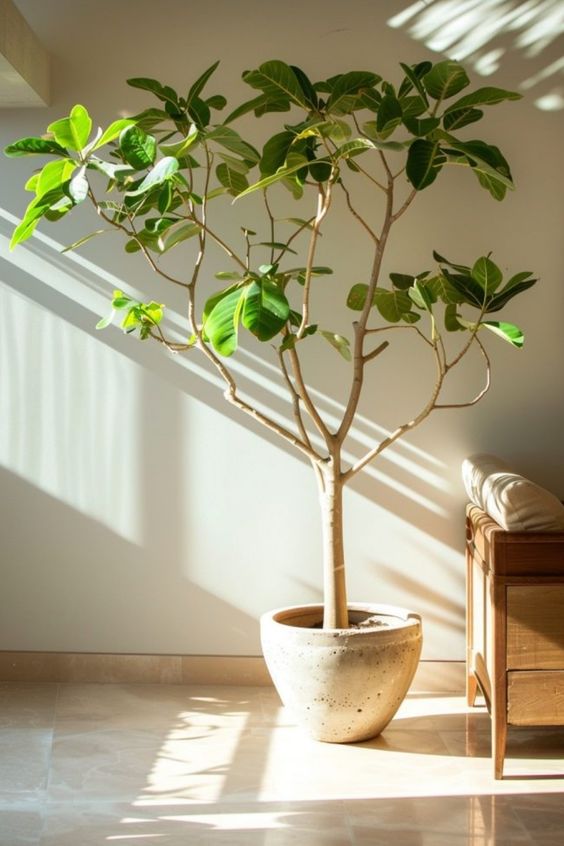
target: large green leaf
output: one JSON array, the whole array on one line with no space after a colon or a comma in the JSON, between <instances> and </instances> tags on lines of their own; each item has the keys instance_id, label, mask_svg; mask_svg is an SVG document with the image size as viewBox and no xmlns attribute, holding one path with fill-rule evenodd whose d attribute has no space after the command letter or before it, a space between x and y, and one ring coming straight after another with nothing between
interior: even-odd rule
<instances>
[{"instance_id":1,"label":"large green leaf","mask_svg":"<svg viewBox=\"0 0 564 846\"><path fill-rule=\"evenodd\" d=\"M62 188L58 187L45 194L35 198L31 202L28 206L22 220L13 232L10 244L10 250L30 237L40 220L52 206L59 202L64 195Z\"/></svg>"},{"instance_id":2,"label":"large green leaf","mask_svg":"<svg viewBox=\"0 0 564 846\"><path fill-rule=\"evenodd\" d=\"M487 301L487 295L481 285L473 279L470 274L460 273L453 273L445 268L442 268L442 273L460 296L462 301L476 308L483 309Z\"/></svg>"},{"instance_id":3,"label":"large green leaf","mask_svg":"<svg viewBox=\"0 0 564 846\"><path fill-rule=\"evenodd\" d=\"M404 71L406 78L400 87L398 95L401 98L415 88L424 102L425 108L428 103L426 93L421 81L422 77L432 69L432 62L425 61L414 65L410 66L401 62L400 65Z\"/></svg>"},{"instance_id":4,"label":"large green leaf","mask_svg":"<svg viewBox=\"0 0 564 846\"><path fill-rule=\"evenodd\" d=\"M35 188L36 195L39 197L48 193L57 188L61 188L62 185L69 180L77 165L76 162L66 159L63 159L50 162L43 167L38 176Z\"/></svg>"},{"instance_id":5,"label":"large green leaf","mask_svg":"<svg viewBox=\"0 0 564 846\"><path fill-rule=\"evenodd\" d=\"M370 89L380 81L380 77L371 72L361 71L352 71L339 76L332 87L331 93L326 106L327 112L337 115L349 114L356 106L359 94L365 89Z\"/></svg>"},{"instance_id":6,"label":"large green leaf","mask_svg":"<svg viewBox=\"0 0 564 846\"><path fill-rule=\"evenodd\" d=\"M243 287L237 286L233 286L208 300L204 312L204 331L215 349L223 356L230 356L236 351L238 340L238 331L245 291Z\"/></svg>"},{"instance_id":7,"label":"large green leaf","mask_svg":"<svg viewBox=\"0 0 564 846\"><path fill-rule=\"evenodd\" d=\"M487 311L490 313L498 311L502 308L515 296L533 286L539 280L532 277L531 271L516 273L499 292L489 301Z\"/></svg>"},{"instance_id":8,"label":"large green leaf","mask_svg":"<svg viewBox=\"0 0 564 846\"><path fill-rule=\"evenodd\" d=\"M216 175L220 183L227 188L229 193L233 196L237 196L246 190L249 186L248 180L246 179L245 175L230 167L224 162L217 166L216 171Z\"/></svg>"},{"instance_id":9,"label":"large green leaf","mask_svg":"<svg viewBox=\"0 0 564 846\"><path fill-rule=\"evenodd\" d=\"M410 312L411 308L411 303L409 295L406 291L390 291L386 289L377 288L374 295L374 303L378 311L385 320L392 323L396 323L400 321L406 313Z\"/></svg>"},{"instance_id":10,"label":"large green leaf","mask_svg":"<svg viewBox=\"0 0 564 846\"><path fill-rule=\"evenodd\" d=\"M160 143L160 151L166 155L171 155L180 158L196 143L199 137L199 131L195 124L192 124L187 135L174 143L166 144Z\"/></svg>"},{"instance_id":11,"label":"large green leaf","mask_svg":"<svg viewBox=\"0 0 564 846\"><path fill-rule=\"evenodd\" d=\"M406 175L413 186L418 190L422 190L434 182L443 165L447 159L445 155L441 150L438 142L424 139L418 139L411 144L409 149L406 167Z\"/></svg>"},{"instance_id":12,"label":"large green leaf","mask_svg":"<svg viewBox=\"0 0 564 846\"><path fill-rule=\"evenodd\" d=\"M55 141L36 137L26 137L11 143L3 150L7 156L14 157L29 155L54 155L63 156L67 155L66 149Z\"/></svg>"},{"instance_id":13,"label":"large green leaf","mask_svg":"<svg viewBox=\"0 0 564 846\"><path fill-rule=\"evenodd\" d=\"M517 100L522 99L522 95L516 92L494 87L483 87L461 98L446 109L445 114L461 109L472 107L497 104L507 100Z\"/></svg>"},{"instance_id":14,"label":"large green leaf","mask_svg":"<svg viewBox=\"0 0 564 846\"><path fill-rule=\"evenodd\" d=\"M53 134L56 142L62 146L72 150L78 151L82 150L87 143L92 127L92 121L85 107L81 105L75 105L72 109L69 116L56 121L52 123L48 126L48 131Z\"/></svg>"},{"instance_id":15,"label":"large green leaf","mask_svg":"<svg viewBox=\"0 0 564 846\"><path fill-rule=\"evenodd\" d=\"M122 131L128 127L133 125L134 121L131 119L120 119L111 123L106 130L105 130L92 148L92 152L100 147L113 141L120 135Z\"/></svg>"},{"instance_id":16,"label":"large green leaf","mask_svg":"<svg viewBox=\"0 0 564 846\"><path fill-rule=\"evenodd\" d=\"M488 329L517 348L522 348L524 344L524 335L521 329L517 326L511 323L494 321L484 321L479 325Z\"/></svg>"},{"instance_id":17,"label":"large green leaf","mask_svg":"<svg viewBox=\"0 0 564 846\"><path fill-rule=\"evenodd\" d=\"M376 126L378 134L384 138L388 137L401 122L402 118L402 108L399 101L395 96L387 95L383 97L378 109L376 121Z\"/></svg>"},{"instance_id":18,"label":"large green leaf","mask_svg":"<svg viewBox=\"0 0 564 846\"><path fill-rule=\"evenodd\" d=\"M205 85L217 68L219 64L219 59L208 68L202 74L191 87L188 93L186 100L188 106L199 96Z\"/></svg>"},{"instance_id":19,"label":"large green leaf","mask_svg":"<svg viewBox=\"0 0 564 846\"><path fill-rule=\"evenodd\" d=\"M242 324L261 341L268 341L280 332L289 317L290 310L288 302L282 290L273 282L267 279L255 281L246 287L242 316Z\"/></svg>"},{"instance_id":20,"label":"large green leaf","mask_svg":"<svg viewBox=\"0 0 564 846\"><path fill-rule=\"evenodd\" d=\"M303 169L304 167L309 165L309 161L303 157L299 157L300 160L295 162L290 166L286 166L281 168L274 174L268 176L256 183L252 185L236 197L236 200L257 190L261 190L294 174Z\"/></svg>"},{"instance_id":21,"label":"large green leaf","mask_svg":"<svg viewBox=\"0 0 564 846\"><path fill-rule=\"evenodd\" d=\"M136 88L149 91L156 95L162 101L177 106L178 104L178 95L170 86L164 86L156 80L151 78L131 78L127 80L127 84Z\"/></svg>"},{"instance_id":22,"label":"large green leaf","mask_svg":"<svg viewBox=\"0 0 564 846\"><path fill-rule=\"evenodd\" d=\"M290 65L291 70L293 71L299 83L310 109L318 109L318 98L314 87L310 80L302 69L294 65Z\"/></svg>"},{"instance_id":23,"label":"large green leaf","mask_svg":"<svg viewBox=\"0 0 564 846\"><path fill-rule=\"evenodd\" d=\"M122 154L127 163L138 170L143 170L151 166L155 160L157 147L156 140L153 136L147 134L139 127L135 125L130 125L123 130L120 134L119 141L119 147Z\"/></svg>"},{"instance_id":24,"label":"large green leaf","mask_svg":"<svg viewBox=\"0 0 564 846\"><path fill-rule=\"evenodd\" d=\"M490 179L512 189L513 183L509 165L499 149L478 139L463 142L441 131L440 132L447 142L449 147L458 153L462 153L470 165L478 174L482 173L490 177Z\"/></svg>"},{"instance_id":25,"label":"large green leaf","mask_svg":"<svg viewBox=\"0 0 564 846\"><path fill-rule=\"evenodd\" d=\"M168 227L166 227L158 239L158 245L162 252L166 252L177 244L196 235L201 231L201 227L197 224L191 221L185 220L181 220Z\"/></svg>"},{"instance_id":26,"label":"large green leaf","mask_svg":"<svg viewBox=\"0 0 564 846\"><path fill-rule=\"evenodd\" d=\"M288 131L284 131L273 136L265 143L259 165L260 172L264 175L271 175L284 165L289 151L295 138L295 133Z\"/></svg>"},{"instance_id":27,"label":"large green leaf","mask_svg":"<svg viewBox=\"0 0 564 846\"><path fill-rule=\"evenodd\" d=\"M472 108L459 108L444 114L443 123L445 130L449 132L456 129L459 129L474 122L479 121L483 116L483 110Z\"/></svg>"},{"instance_id":28,"label":"large green leaf","mask_svg":"<svg viewBox=\"0 0 564 846\"><path fill-rule=\"evenodd\" d=\"M258 163L260 155L256 149L251 145L243 140L235 130L225 126L219 126L206 133L206 139L215 141L226 149L241 156L244 160L252 164Z\"/></svg>"},{"instance_id":29,"label":"large green leaf","mask_svg":"<svg viewBox=\"0 0 564 846\"><path fill-rule=\"evenodd\" d=\"M163 157L155 166L142 181L140 185L134 190L126 192L129 197L134 197L145 193L168 180L179 170L179 163L177 159L173 157Z\"/></svg>"},{"instance_id":30,"label":"large green leaf","mask_svg":"<svg viewBox=\"0 0 564 846\"><path fill-rule=\"evenodd\" d=\"M435 129L436 129L440 122L438 118L423 118L423 119L411 117L403 117L403 123L410 133L418 137L426 136Z\"/></svg>"},{"instance_id":31,"label":"large green leaf","mask_svg":"<svg viewBox=\"0 0 564 846\"><path fill-rule=\"evenodd\" d=\"M453 96L471 83L465 70L461 64L455 61L446 60L438 63L431 68L422 78L423 84L427 93L435 100L443 100Z\"/></svg>"},{"instance_id":32,"label":"large green leaf","mask_svg":"<svg viewBox=\"0 0 564 846\"><path fill-rule=\"evenodd\" d=\"M288 100L308 110L310 106L296 75L289 65L279 60L273 60L262 64L257 70L248 71L243 74L244 81L254 88L263 91L267 98L274 100Z\"/></svg>"},{"instance_id":33,"label":"large green leaf","mask_svg":"<svg viewBox=\"0 0 564 846\"><path fill-rule=\"evenodd\" d=\"M370 149L375 149L376 145L368 139L362 138L357 138L345 143L336 149L333 155L335 159L348 158L357 155Z\"/></svg>"},{"instance_id":34,"label":"large green leaf","mask_svg":"<svg viewBox=\"0 0 564 846\"><path fill-rule=\"evenodd\" d=\"M486 256L482 256L477 260L472 268L471 273L472 278L479 283L487 294L493 293L499 286L503 278L502 272L498 266Z\"/></svg>"}]
</instances>

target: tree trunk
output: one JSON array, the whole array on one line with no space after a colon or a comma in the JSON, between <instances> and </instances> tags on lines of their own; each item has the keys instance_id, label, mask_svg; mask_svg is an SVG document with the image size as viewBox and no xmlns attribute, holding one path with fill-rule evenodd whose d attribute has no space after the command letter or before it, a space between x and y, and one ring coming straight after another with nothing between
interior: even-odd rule
<instances>
[{"instance_id":1,"label":"tree trunk","mask_svg":"<svg viewBox=\"0 0 564 846\"><path fill-rule=\"evenodd\" d=\"M323 544L324 600L324 611L323 628L348 628L348 616L346 590L343 533L343 514L342 510L343 492L343 484L339 478L338 462L334 461L324 470L324 488L320 493L320 499L322 518Z\"/></svg>"}]
</instances>

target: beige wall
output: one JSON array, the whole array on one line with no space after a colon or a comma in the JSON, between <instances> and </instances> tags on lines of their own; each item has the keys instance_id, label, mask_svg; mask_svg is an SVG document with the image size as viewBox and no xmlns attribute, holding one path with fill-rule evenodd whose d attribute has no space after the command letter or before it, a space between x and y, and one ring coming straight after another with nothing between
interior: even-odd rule
<instances>
[{"instance_id":1,"label":"beige wall","mask_svg":"<svg viewBox=\"0 0 564 846\"><path fill-rule=\"evenodd\" d=\"M42 228L44 234L8 256L10 214L21 214L26 199L21 189L30 161L0 162L0 490L2 494L2 589L0 593L0 649L257 655L257 618L266 607L320 599L320 545L315 483L308 465L227 407L201 361L173 359L112 329L97 334L93 328L113 287L144 291L180 314L182 301L152 280L141 260L128 258L113 233L83 248L78 256L59 256L56 242L68 243L97 226L93 214L81 209L67 225ZM432 248L466 262L493 249L495 259L510 270L535 269L543 281L507 313L527 331L526 349L520 353L491 338L495 387L480 406L461 412L443 412L353 483L346 500L350 597L401 604L423 612L426 632L425 658L463 658L464 598L462 457L477 450L495 451L564 497L564 393L561 374L563 293L561 150L563 111L540 111L533 102L559 84L553 77L533 89L526 100L494 109L480 127L480 136L500 146L512 164L518 190L500 206L464 173L450 173L420 197L391 240L386 270L418 271L429 265ZM135 0L22 0L17 4L53 57L53 106L42 111L4 110L0 115L1 142L39 132L76 102L84 102L100 124L144 104L144 96L123 84L128 75L154 76L181 88L218 57L217 88L237 98L246 95L239 72L273 56L292 62L321 77L353 68L372 69L393 77L398 63L436 57L403 27L392 29L385 22L408 3L330 2L191 2ZM397 341L376 363L351 445L352 453L415 410L423 395L420 384L433 372L415 344ZM346 334L350 317L341 306L351 283L367 278L367 260L360 231L342 238L339 207L322 244L322 262L335 266L331 304L322 306L324 323ZM313 339L306 370L315 380L329 415L342 400L349 376L348 367ZM554 43L533 59L510 47L516 35L501 36L507 52L498 73L474 83L515 87L554 59ZM243 380L275 413L286 414L270 364L256 360L257 348L250 342L237 361ZM478 364L471 363L449 396L463 399L480 384ZM244 223L253 220L255 204L237 207ZM233 214L226 201L219 216Z\"/></svg>"}]
</instances>

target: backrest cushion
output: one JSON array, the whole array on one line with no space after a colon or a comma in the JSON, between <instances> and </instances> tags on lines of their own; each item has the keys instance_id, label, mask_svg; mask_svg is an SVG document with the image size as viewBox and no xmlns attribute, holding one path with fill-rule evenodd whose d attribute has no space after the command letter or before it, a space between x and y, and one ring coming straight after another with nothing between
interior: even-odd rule
<instances>
[{"instance_id":1,"label":"backrest cushion","mask_svg":"<svg viewBox=\"0 0 564 846\"><path fill-rule=\"evenodd\" d=\"M564 505L553 494L526 478L516 473L504 462L496 456L488 454L477 454L465 459L462 466L462 476L467 495L472 502L483 510L503 528L508 531L564 531Z\"/></svg>"}]
</instances>

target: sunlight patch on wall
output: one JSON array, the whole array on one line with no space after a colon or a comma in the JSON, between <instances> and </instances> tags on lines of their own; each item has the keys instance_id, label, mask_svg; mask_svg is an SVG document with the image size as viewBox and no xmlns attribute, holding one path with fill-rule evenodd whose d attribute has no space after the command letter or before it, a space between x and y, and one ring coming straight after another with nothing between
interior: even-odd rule
<instances>
[{"instance_id":1,"label":"sunlight patch on wall","mask_svg":"<svg viewBox=\"0 0 564 846\"><path fill-rule=\"evenodd\" d=\"M535 88L535 104L540 109L553 111L564 108L563 60L548 61L543 55L549 48L553 48L564 33L564 3L560 0L419 0L389 19L387 24L394 29L405 29L412 38L423 43L431 50L444 54L452 59L468 63L480 75L491 76L507 62L519 62L520 88L524 90Z\"/></svg>"},{"instance_id":2,"label":"sunlight patch on wall","mask_svg":"<svg viewBox=\"0 0 564 846\"><path fill-rule=\"evenodd\" d=\"M139 520L136 498L130 493L139 465L135 432L139 413L138 380L135 366L50 312L0 282L0 356L2 375L0 379L0 463L45 492L89 517L102 523L128 540L138 541Z\"/></svg>"}]
</instances>

